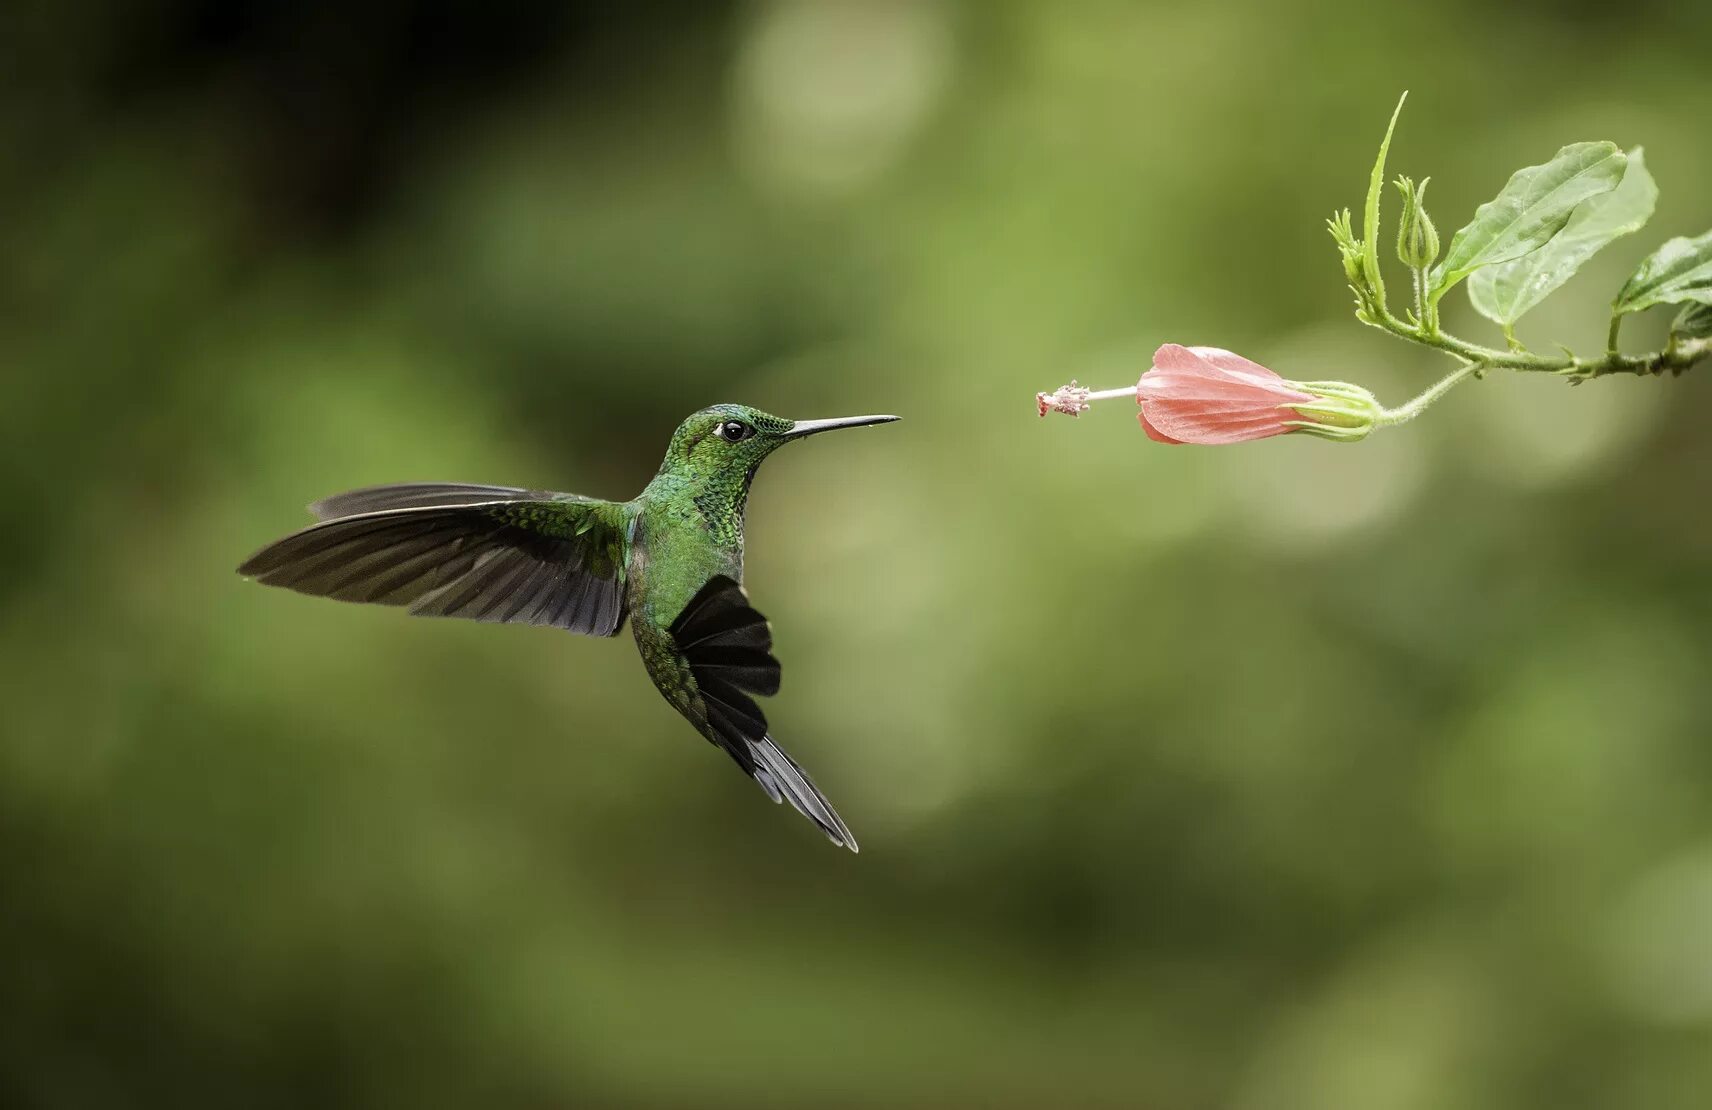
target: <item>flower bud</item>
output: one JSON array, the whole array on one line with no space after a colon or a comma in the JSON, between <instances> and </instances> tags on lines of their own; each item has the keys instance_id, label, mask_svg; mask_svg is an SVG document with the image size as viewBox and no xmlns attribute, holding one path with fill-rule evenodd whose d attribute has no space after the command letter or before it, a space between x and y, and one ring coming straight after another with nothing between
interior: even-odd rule
<instances>
[{"instance_id":1,"label":"flower bud","mask_svg":"<svg viewBox=\"0 0 1712 1110\"><path fill-rule=\"evenodd\" d=\"M1336 243L1345 275L1352 289L1365 298L1371 287L1366 273L1365 259L1361 241L1354 236L1349 210L1343 209L1327 221L1328 230Z\"/></svg>"},{"instance_id":2,"label":"flower bud","mask_svg":"<svg viewBox=\"0 0 1712 1110\"><path fill-rule=\"evenodd\" d=\"M1397 246L1398 257L1405 265L1417 270L1423 270L1431 266L1439 254L1440 244L1438 233L1424 206L1424 195L1430 178L1425 179L1417 186L1408 177L1399 177L1395 183L1403 198L1403 211L1400 222Z\"/></svg>"},{"instance_id":3,"label":"flower bud","mask_svg":"<svg viewBox=\"0 0 1712 1110\"><path fill-rule=\"evenodd\" d=\"M1358 251L1339 252L1348 284L1359 293L1364 293L1370 288L1366 273L1364 256Z\"/></svg>"}]
</instances>

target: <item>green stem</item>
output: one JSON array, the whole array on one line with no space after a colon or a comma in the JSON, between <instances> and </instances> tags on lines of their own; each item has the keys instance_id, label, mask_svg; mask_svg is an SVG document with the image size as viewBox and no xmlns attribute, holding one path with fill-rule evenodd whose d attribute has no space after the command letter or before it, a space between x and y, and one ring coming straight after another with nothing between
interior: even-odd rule
<instances>
[{"instance_id":1,"label":"green stem","mask_svg":"<svg viewBox=\"0 0 1712 1110\"><path fill-rule=\"evenodd\" d=\"M1448 375L1416 397L1396 409L1384 409L1376 422L1376 426L1390 426L1406 422L1418 416L1456 385L1483 369L1479 363L1469 363Z\"/></svg>"},{"instance_id":2,"label":"green stem","mask_svg":"<svg viewBox=\"0 0 1712 1110\"><path fill-rule=\"evenodd\" d=\"M1623 319L1623 314L1613 312L1610 323L1606 349L1608 354L1617 354L1619 346L1619 336Z\"/></svg>"},{"instance_id":3,"label":"green stem","mask_svg":"<svg viewBox=\"0 0 1712 1110\"><path fill-rule=\"evenodd\" d=\"M1378 315L1368 322L1402 339L1449 353L1482 369L1506 369L1527 372L1552 373L1580 380L1621 373L1657 375L1666 371L1680 373L1712 353L1704 343L1672 345L1662 350L1639 355L1625 355L1616 351L1608 351L1599 359L1583 359L1570 354L1563 356L1545 356L1523 351L1501 351L1465 341L1436 328L1414 325L1398 319L1381 306Z\"/></svg>"}]
</instances>

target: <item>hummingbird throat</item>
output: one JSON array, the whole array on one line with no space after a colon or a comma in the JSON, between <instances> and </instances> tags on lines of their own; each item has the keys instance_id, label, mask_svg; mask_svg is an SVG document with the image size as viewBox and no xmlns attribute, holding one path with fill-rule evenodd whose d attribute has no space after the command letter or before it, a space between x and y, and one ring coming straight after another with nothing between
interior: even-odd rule
<instances>
[{"instance_id":1,"label":"hummingbird throat","mask_svg":"<svg viewBox=\"0 0 1712 1110\"><path fill-rule=\"evenodd\" d=\"M748 496L759 462L739 474L718 474L706 476L696 483L698 487L691 499L712 537L719 543L741 545Z\"/></svg>"}]
</instances>

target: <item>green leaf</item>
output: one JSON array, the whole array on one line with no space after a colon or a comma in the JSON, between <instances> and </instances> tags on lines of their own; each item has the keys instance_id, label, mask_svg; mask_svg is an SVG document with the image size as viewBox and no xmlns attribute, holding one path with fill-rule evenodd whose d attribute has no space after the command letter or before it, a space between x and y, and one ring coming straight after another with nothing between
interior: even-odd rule
<instances>
[{"instance_id":1,"label":"green leaf","mask_svg":"<svg viewBox=\"0 0 1712 1110\"><path fill-rule=\"evenodd\" d=\"M1559 232L1542 247L1511 261L1482 268L1469 278L1469 297L1479 313L1503 326L1510 326L1574 275L1585 262L1611 241L1639 230L1653 214L1658 190L1644 163L1643 152L1639 147L1628 153L1626 169L1617 188L1582 201Z\"/></svg>"},{"instance_id":2,"label":"green leaf","mask_svg":"<svg viewBox=\"0 0 1712 1110\"><path fill-rule=\"evenodd\" d=\"M1473 220L1454 235L1446 256L1433 271L1431 279L1432 298L1435 302L1455 284L1482 267L1508 262L1544 245L1567 223L1577 206L1590 198L1613 190L1624 174L1627 158L1612 142L1576 143L1562 148L1550 162L1517 171L1496 198L1477 209Z\"/></svg>"},{"instance_id":3,"label":"green leaf","mask_svg":"<svg viewBox=\"0 0 1712 1110\"><path fill-rule=\"evenodd\" d=\"M1397 103L1378 152L1370 177L1370 183L1365 205L1363 224L1363 244L1366 275L1371 284L1376 302L1382 307L1385 302L1384 284L1379 264L1378 250L1380 202L1389 147L1397 121L1408 94L1405 90Z\"/></svg>"},{"instance_id":4,"label":"green leaf","mask_svg":"<svg viewBox=\"0 0 1712 1110\"><path fill-rule=\"evenodd\" d=\"M1613 305L1613 311L1620 314L1640 311L1658 304L1691 302L1712 303L1712 231L1695 239L1681 237L1670 240L1642 262L1622 289Z\"/></svg>"},{"instance_id":5,"label":"green leaf","mask_svg":"<svg viewBox=\"0 0 1712 1110\"><path fill-rule=\"evenodd\" d=\"M1673 322L1670 333L1672 341L1712 338L1712 304L1702 303L1690 303L1681 311Z\"/></svg>"}]
</instances>

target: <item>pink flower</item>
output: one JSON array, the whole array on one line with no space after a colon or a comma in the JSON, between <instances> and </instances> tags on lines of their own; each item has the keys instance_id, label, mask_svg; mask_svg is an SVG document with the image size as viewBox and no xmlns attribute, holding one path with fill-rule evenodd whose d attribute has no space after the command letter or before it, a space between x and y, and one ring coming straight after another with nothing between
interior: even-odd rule
<instances>
[{"instance_id":1,"label":"pink flower","mask_svg":"<svg viewBox=\"0 0 1712 1110\"><path fill-rule=\"evenodd\" d=\"M1143 373L1134 393L1141 408L1139 418L1146 435L1158 442L1218 445L1270 437L1302 429L1303 416L1293 405L1315 405L1322 399L1264 367L1224 349L1164 344L1155 352L1152 368Z\"/></svg>"},{"instance_id":2,"label":"pink flower","mask_svg":"<svg viewBox=\"0 0 1712 1110\"><path fill-rule=\"evenodd\" d=\"M1079 417L1093 402L1132 397L1140 404L1140 424L1151 439L1167 444L1227 444L1298 432L1340 442L1359 442L1375 428L1408 419L1412 411L1387 411L1367 389L1341 381L1291 381L1256 363L1219 348L1165 344L1155 352L1153 363L1135 386L1095 391L1073 382L1051 393L1036 393L1036 409L1042 418L1052 411Z\"/></svg>"}]
</instances>

